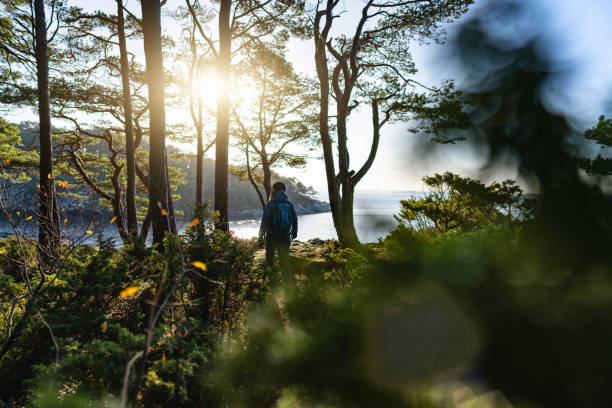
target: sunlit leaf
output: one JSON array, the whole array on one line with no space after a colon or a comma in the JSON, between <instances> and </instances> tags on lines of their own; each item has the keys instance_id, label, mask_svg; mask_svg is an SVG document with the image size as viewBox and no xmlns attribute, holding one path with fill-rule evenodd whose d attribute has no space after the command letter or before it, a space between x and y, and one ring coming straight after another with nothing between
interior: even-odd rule
<instances>
[{"instance_id":1,"label":"sunlit leaf","mask_svg":"<svg viewBox=\"0 0 612 408\"><path fill-rule=\"evenodd\" d=\"M64 225L66 225L67 221L68 221L66 217L63 222Z\"/></svg>"},{"instance_id":2,"label":"sunlit leaf","mask_svg":"<svg viewBox=\"0 0 612 408\"><path fill-rule=\"evenodd\" d=\"M62 242L62 245L66 245L71 241L68 240L66 240Z\"/></svg>"},{"instance_id":3,"label":"sunlit leaf","mask_svg":"<svg viewBox=\"0 0 612 408\"><path fill-rule=\"evenodd\" d=\"M123 298L126 298L131 296L137 292L139 288L138 286L129 286L121 291L119 295Z\"/></svg>"},{"instance_id":4,"label":"sunlit leaf","mask_svg":"<svg viewBox=\"0 0 612 408\"><path fill-rule=\"evenodd\" d=\"M107 321L103 321L101 325L101 329L102 333L105 333L107 331L108 327L108 323Z\"/></svg>"},{"instance_id":5,"label":"sunlit leaf","mask_svg":"<svg viewBox=\"0 0 612 408\"><path fill-rule=\"evenodd\" d=\"M116 221L117 217L118 216L115 216L111 219L110 224L112 224Z\"/></svg>"},{"instance_id":6,"label":"sunlit leaf","mask_svg":"<svg viewBox=\"0 0 612 408\"><path fill-rule=\"evenodd\" d=\"M32 216L28 216L26 219L26 221L28 221L32 219L34 217Z\"/></svg>"},{"instance_id":7,"label":"sunlit leaf","mask_svg":"<svg viewBox=\"0 0 612 408\"><path fill-rule=\"evenodd\" d=\"M197 268L202 270L205 271L207 270L207 267L205 263L199 261L196 261L192 262L192 265Z\"/></svg>"},{"instance_id":8,"label":"sunlit leaf","mask_svg":"<svg viewBox=\"0 0 612 408\"><path fill-rule=\"evenodd\" d=\"M16 215L19 216L20 215L20 211L16 211Z\"/></svg>"},{"instance_id":9,"label":"sunlit leaf","mask_svg":"<svg viewBox=\"0 0 612 408\"><path fill-rule=\"evenodd\" d=\"M48 173L48 179L51 179L52 178L51 173Z\"/></svg>"},{"instance_id":10,"label":"sunlit leaf","mask_svg":"<svg viewBox=\"0 0 612 408\"><path fill-rule=\"evenodd\" d=\"M7 165L10 164L11 160L10 159L6 159L5 162Z\"/></svg>"},{"instance_id":11,"label":"sunlit leaf","mask_svg":"<svg viewBox=\"0 0 612 408\"><path fill-rule=\"evenodd\" d=\"M194 219L194 221L193 219L189 225L189 227L192 227L198 224L199 223L199 219L197 218Z\"/></svg>"},{"instance_id":12,"label":"sunlit leaf","mask_svg":"<svg viewBox=\"0 0 612 408\"><path fill-rule=\"evenodd\" d=\"M166 361L166 356L164 352L162 355L162 361L166 362L164 361Z\"/></svg>"},{"instance_id":13,"label":"sunlit leaf","mask_svg":"<svg viewBox=\"0 0 612 408\"><path fill-rule=\"evenodd\" d=\"M90 235L92 235L94 232L91 230L87 230L84 232Z\"/></svg>"},{"instance_id":14,"label":"sunlit leaf","mask_svg":"<svg viewBox=\"0 0 612 408\"><path fill-rule=\"evenodd\" d=\"M161 215L164 216L168 215L168 212L166 210L162 209L161 211Z\"/></svg>"}]
</instances>

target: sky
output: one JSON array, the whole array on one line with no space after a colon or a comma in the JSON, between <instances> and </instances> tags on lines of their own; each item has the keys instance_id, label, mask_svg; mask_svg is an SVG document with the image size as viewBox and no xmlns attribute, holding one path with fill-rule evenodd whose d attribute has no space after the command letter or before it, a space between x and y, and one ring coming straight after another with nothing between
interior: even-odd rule
<instances>
[{"instance_id":1,"label":"sky","mask_svg":"<svg viewBox=\"0 0 612 408\"><path fill-rule=\"evenodd\" d=\"M499 35L506 38L544 35L552 57L567 72L552 80L551 87L550 110L568 115L577 128L582 129L594 125L599 115L612 111L612 53L607 48L607 39L612 38L612 24L608 23L612 12L612 0L528 0L528 17L516 24L497 28ZM484 157L483 148L465 144L437 146L431 155L423 156L423 146L428 146L428 137L407 132L407 124L386 125L382 131L380 147L374 165L358 186L358 190L423 190L422 177L437 172L451 171L468 176L477 177L487 182L507 178L517 178L524 188L530 189L529 185L518 177L515 165L510 162L492 169L487 173L478 172ZM438 85L442 79L453 78L460 87L465 76L448 58L449 46L435 44L423 45L413 44L411 49L418 71L416 79L430 85ZM370 113L368 109L361 109L351 115L348 125L349 144L352 168L358 169L367 157L371 140ZM297 71L315 78L313 41L291 40L288 57ZM304 169L277 169L281 174L295 177L307 185L312 185L321 192L325 192L325 172L322 160L311 160ZM352 29L358 16L360 0L345 0L344 5L346 11L339 20L339 31ZM104 11L114 13L114 2L93 2L89 0L73 0L69 2L90 10L100 7L107 7ZM447 28L450 38L456 33L460 24L480 9L485 0L476 0L469 13ZM179 25L167 15L162 20L163 31L170 36L180 33ZM169 10L183 4L183 0L169 0L164 8ZM136 0L128 0L128 7L138 14L139 4ZM19 113L20 118L32 119L31 114ZM192 145L181 145L189 150Z\"/></svg>"},{"instance_id":2,"label":"sky","mask_svg":"<svg viewBox=\"0 0 612 408\"><path fill-rule=\"evenodd\" d=\"M543 35L552 59L564 73L551 80L551 97L549 101L549 110L563 114L579 129L584 129L595 124L600 114L612 112L612 56L606 40L612 38L612 26L609 19L612 14L612 0L527 0L528 14L522 22L504 27L497 27L499 37L507 38ZM467 176L477 177L488 182L510 177L517 179L524 189L533 191L536 187L518 176L516 164L511 162L495 167L484 173L479 170L484 163L483 147L458 143L454 145L437 145L433 153L426 158L422 154L424 146L428 144L427 136L408 133L404 124L383 128L380 147L375 163L358 188L366 190L423 190L422 176L437 172L452 171ZM418 71L417 78L424 83L435 85L445 78L453 78L460 88L465 76L448 58L448 45L429 44L421 46L414 44L411 49ZM350 119L349 129L352 163L362 163L367 154L369 138L369 112L361 112ZM305 73L314 69L312 44L297 44L290 52L290 56ZM458 21L447 27L449 38L453 36L462 22L478 11L485 1L476 0L470 11ZM324 179L323 163L316 163L308 166L308 173L315 185L317 176Z\"/></svg>"}]
</instances>

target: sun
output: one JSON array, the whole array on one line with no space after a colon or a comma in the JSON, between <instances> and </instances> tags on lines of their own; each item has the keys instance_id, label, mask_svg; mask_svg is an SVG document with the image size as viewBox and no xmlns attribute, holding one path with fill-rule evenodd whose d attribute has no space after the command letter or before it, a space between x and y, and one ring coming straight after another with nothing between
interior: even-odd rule
<instances>
[{"instance_id":1,"label":"sun","mask_svg":"<svg viewBox=\"0 0 612 408\"><path fill-rule=\"evenodd\" d=\"M217 98L221 92L228 92L232 110L240 115L247 114L248 110L257 105L258 91L255 85L251 83L243 77L237 78L231 81L229 87L226 82L218 79L217 75L213 72L203 73L192 80L189 85L194 104L194 109L197 109L198 97L201 99L204 116L207 117L214 115L217 109ZM191 124L192 120L189 106L183 106L168 104L166 107L166 120L170 125L177 124Z\"/></svg>"},{"instance_id":2,"label":"sun","mask_svg":"<svg viewBox=\"0 0 612 408\"><path fill-rule=\"evenodd\" d=\"M216 109L217 98L220 92L229 92L230 103L237 109L241 110L244 105L253 104L257 94L255 87L243 78L240 78L235 81L230 81L229 85L224 81L219 79L216 74L213 73L203 74L191 82L193 96L200 95L204 106L209 110Z\"/></svg>"},{"instance_id":3,"label":"sun","mask_svg":"<svg viewBox=\"0 0 612 408\"><path fill-rule=\"evenodd\" d=\"M213 73L209 74L203 74L191 81L192 90L194 97L200 96L203 104L209 110L216 108L217 98L220 92L225 90L226 86L225 82L219 80L216 74Z\"/></svg>"}]
</instances>

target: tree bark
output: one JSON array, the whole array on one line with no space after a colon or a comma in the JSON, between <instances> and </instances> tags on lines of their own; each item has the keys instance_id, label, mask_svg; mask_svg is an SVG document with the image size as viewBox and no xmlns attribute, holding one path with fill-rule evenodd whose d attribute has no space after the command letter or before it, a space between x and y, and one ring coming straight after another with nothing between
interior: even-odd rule
<instances>
[{"instance_id":1,"label":"tree bark","mask_svg":"<svg viewBox=\"0 0 612 408\"><path fill-rule=\"evenodd\" d=\"M228 189L228 155L229 133L229 115L230 111L229 102L229 80L231 64L231 35L230 22L231 0L220 0L219 27L219 48L217 78L221 85L220 90L217 96L217 120L215 166L215 199L214 208L218 213L219 216L215 226L218 230L229 231L228 214L229 210Z\"/></svg>"},{"instance_id":2,"label":"tree bark","mask_svg":"<svg viewBox=\"0 0 612 408\"><path fill-rule=\"evenodd\" d=\"M362 247L357 235L354 223L354 214L353 212L355 184L349 181L347 183L343 183L342 188L342 209L340 217L342 225L342 229L337 231L339 240L344 247L357 248Z\"/></svg>"},{"instance_id":3,"label":"tree bark","mask_svg":"<svg viewBox=\"0 0 612 408\"><path fill-rule=\"evenodd\" d=\"M166 159L166 179L167 183L168 201L168 212L170 227L170 231L174 234L178 234L174 209L173 203L172 190L170 182L170 178L167 163L167 157Z\"/></svg>"},{"instance_id":4,"label":"tree bark","mask_svg":"<svg viewBox=\"0 0 612 408\"><path fill-rule=\"evenodd\" d=\"M192 56L189 78L190 79L189 92L190 113L196 130L196 176L195 207L197 214L203 203L203 158L204 154L203 141L203 106L201 89L196 89L196 98L194 99L194 90L193 83L200 85L201 75L199 64L199 59L197 51L197 46L195 38L195 31L197 24L196 18L192 15L194 24L193 29L190 33L190 45ZM188 6L192 10L189 2L187 2Z\"/></svg>"},{"instance_id":5,"label":"tree bark","mask_svg":"<svg viewBox=\"0 0 612 408\"><path fill-rule=\"evenodd\" d=\"M332 142L329 130L329 70L327 64L326 44L327 38L332 22L332 10L337 2L328 1L326 10L319 11L316 16L314 25L315 57L316 70L320 85L320 97L319 130L322 144L328 189L328 193L334 226L340 239L342 234L342 224L343 218L341 217L342 203L339 190L339 184L335 171L334 158L332 148ZM319 32L321 20L325 16L325 24L322 30Z\"/></svg>"},{"instance_id":6,"label":"tree bark","mask_svg":"<svg viewBox=\"0 0 612 408\"><path fill-rule=\"evenodd\" d=\"M266 193L266 197L269 198L271 194L272 189L271 184L271 178L272 174L269 162L268 163L267 155L264 149L262 149L262 154L260 158L261 159L263 174L263 185Z\"/></svg>"},{"instance_id":7,"label":"tree bark","mask_svg":"<svg viewBox=\"0 0 612 408\"><path fill-rule=\"evenodd\" d=\"M165 119L163 58L161 44L161 5L159 0L142 0L142 19L147 78L149 93L150 131L149 178L149 205L153 230L153 242L161 247L164 236L170 229L168 198L168 189L165 146Z\"/></svg>"},{"instance_id":8,"label":"tree bark","mask_svg":"<svg viewBox=\"0 0 612 408\"><path fill-rule=\"evenodd\" d=\"M139 238L143 243L145 243L147 239L151 223L151 220L150 209L149 209L142 224L140 233Z\"/></svg>"},{"instance_id":9,"label":"tree bark","mask_svg":"<svg viewBox=\"0 0 612 408\"><path fill-rule=\"evenodd\" d=\"M263 209L265 209L266 201L261 193L259 187L254 179L252 174L252 170L250 164L249 145L250 144L246 143L246 149L245 147L246 156L246 160L247 174L250 182L257 194Z\"/></svg>"},{"instance_id":10,"label":"tree bark","mask_svg":"<svg viewBox=\"0 0 612 408\"><path fill-rule=\"evenodd\" d=\"M129 70L125 33L123 6L123 0L117 0L118 18L118 31L120 54L120 68L122 80L123 102L125 121L126 155L127 179L127 183L125 195L126 199L126 205L127 227L129 235L136 237L138 230L138 226L135 197L135 153L134 140L133 119Z\"/></svg>"},{"instance_id":11,"label":"tree bark","mask_svg":"<svg viewBox=\"0 0 612 408\"><path fill-rule=\"evenodd\" d=\"M42 262L48 262L54 257L59 243L59 215L55 195L53 172L53 156L51 136L50 104L49 93L48 60L47 29L46 24L44 0L34 0L35 24L35 54L37 70L39 121L40 160L39 173L40 180L39 199L39 252Z\"/></svg>"},{"instance_id":12,"label":"tree bark","mask_svg":"<svg viewBox=\"0 0 612 408\"><path fill-rule=\"evenodd\" d=\"M204 154L203 149L203 110L201 93L198 93L197 97L198 111L198 122L196 126L197 138L196 165L196 209L202 206L203 202L203 158Z\"/></svg>"}]
</instances>

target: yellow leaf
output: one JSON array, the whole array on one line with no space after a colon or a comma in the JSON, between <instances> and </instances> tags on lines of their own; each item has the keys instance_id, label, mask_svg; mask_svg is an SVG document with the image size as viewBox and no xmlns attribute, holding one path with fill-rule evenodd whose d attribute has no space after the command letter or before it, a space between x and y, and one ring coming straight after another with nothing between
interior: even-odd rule
<instances>
[{"instance_id":1,"label":"yellow leaf","mask_svg":"<svg viewBox=\"0 0 612 408\"><path fill-rule=\"evenodd\" d=\"M166 356L164 352L162 355L162 361L166 362L164 361L166 361Z\"/></svg>"},{"instance_id":2,"label":"yellow leaf","mask_svg":"<svg viewBox=\"0 0 612 408\"><path fill-rule=\"evenodd\" d=\"M40 189L40 184L37 184L37 188Z\"/></svg>"},{"instance_id":3,"label":"yellow leaf","mask_svg":"<svg viewBox=\"0 0 612 408\"><path fill-rule=\"evenodd\" d=\"M131 243L131 248L135 248L135 247L134 243Z\"/></svg>"},{"instance_id":4,"label":"yellow leaf","mask_svg":"<svg viewBox=\"0 0 612 408\"><path fill-rule=\"evenodd\" d=\"M52 178L51 173L48 173L48 179L51 179Z\"/></svg>"},{"instance_id":5,"label":"yellow leaf","mask_svg":"<svg viewBox=\"0 0 612 408\"><path fill-rule=\"evenodd\" d=\"M207 269L207 267L205 263L199 261L195 261L191 264L195 267L204 271L208 270Z\"/></svg>"},{"instance_id":6,"label":"yellow leaf","mask_svg":"<svg viewBox=\"0 0 612 408\"><path fill-rule=\"evenodd\" d=\"M63 222L64 225L66 225L67 221L68 221L66 217Z\"/></svg>"},{"instance_id":7,"label":"yellow leaf","mask_svg":"<svg viewBox=\"0 0 612 408\"><path fill-rule=\"evenodd\" d=\"M10 164L11 160L10 159L6 159L5 162L7 165Z\"/></svg>"},{"instance_id":8,"label":"yellow leaf","mask_svg":"<svg viewBox=\"0 0 612 408\"><path fill-rule=\"evenodd\" d=\"M20 211L16 211L16 215L19 216L20 215Z\"/></svg>"},{"instance_id":9,"label":"yellow leaf","mask_svg":"<svg viewBox=\"0 0 612 408\"><path fill-rule=\"evenodd\" d=\"M111 224L115 222L117 218L117 216L116 216L112 218L110 222L110 224Z\"/></svg>"},{"instance_id":10,"label":"yellow leaf","mask_svg":"<svg viewBox=\"0 0 612 408\"><path fill-rule=\"evenodd\" d=\"M138 400L141 400L143 398L142 394L138 394L137 397Z\"/></svg>"},{"instance_id":11,"label":"yellow leaf","mask_svg":"<svg viewBox=\"0 0 612 408\"><path fill-rule=\"evenodd\" d=\"M104 321L101 325L101 329L102 333L105 333L107 330L108 326L108 322L106 321Z\"/></svg>"},{"instance_id":12,"label":"yellow leaf","mask_svg":"<svg viewBox=\"0 0 612 408\"><path fill-rule=\"evenodd\" d=\"M191 227L197 225L199 223L199 219L197 218L194 219L194 221L193 219L189 225L189 227Z\"/></svg>"},{"instance_id":13,"label":"yellow leaf","mask_svg":"<svg viewBox=\"0 0 612 408\"><path fill-rule=\"evenodd\" d=\"M138 291L139 287L135 286L129 286L120 292L120 297L124 298L129 297L136 293Z\"/></svg>"},{"instance_id":14,"label":"yellow leaf","mask_svg":"<svg viewBox=\"0 0 612 408\"><path fill-rule=\"evenodd\" d=\"M162 209L161 211L161 215L164 216L168 215L168 212L166 210Z\"/></svg>"},{"instance_id":15,"label":"yellow leaf","mask_svg":"<svg viewBox=\"0 0 612 408\"><path fill-rule=\"evenodd\" d=\"M66 240L62 242L62 245L65 245L69 243L71 241Z\"/></svg>"},{"instance_id":16,"label":"yellow leaf","mask_svg":"<svg viewBox=\"0 0 612 408\"><path fill-rule=\"evenodd\" d=\"M85 232L90 235L94 234L92 233L94 232L90 230L86 230Z\"/></svg>"},{"instance_id":17,"label":"yellow leaf","mask_svg":"<svg viewBox=\"0 0 612 408\"><path fill-rule=\"evenodd\" d=\"M28 216L26 219L26 221L28 221L32 219L33 217L32 216Z\"/></svg>"},{"instance_id":18,"label":"yellow leaf","mask_svg":"<svg viewBox=\"0 0 612 408\"><path fill-rule=\"evenodd\" d=\"M170 332L168 332L167 335L167 337L172 337L172 333Z\"/></svg>"}]
</instances>

